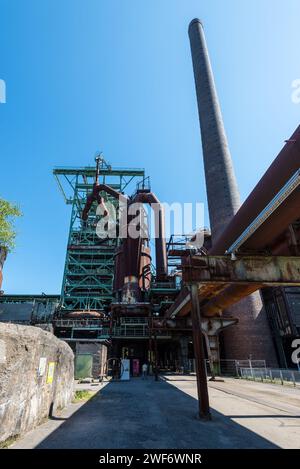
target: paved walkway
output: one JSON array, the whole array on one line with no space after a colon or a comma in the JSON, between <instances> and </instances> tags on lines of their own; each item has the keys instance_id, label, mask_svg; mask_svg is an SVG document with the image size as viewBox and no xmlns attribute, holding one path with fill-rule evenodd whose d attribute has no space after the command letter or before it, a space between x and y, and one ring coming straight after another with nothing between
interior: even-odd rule
<instances>
[{"instance_id":1,"label":"paved walkway","mask_svg":"<svg viewBox=\"0 0 300 469\"><path fill-rule=\"evenodd\" d=\"M138 377L127 382L113 382L101 387L93 399L83 404L72 404L58 416L37 428L15 443L11 448L202 448L300 448L300 389L228 379L224 382L209 383L209 388L213 419L210 423L197 420L196 382L194 376L168 376L156 383L152 377L144 381Z\"/></svg>"}]
</instances>

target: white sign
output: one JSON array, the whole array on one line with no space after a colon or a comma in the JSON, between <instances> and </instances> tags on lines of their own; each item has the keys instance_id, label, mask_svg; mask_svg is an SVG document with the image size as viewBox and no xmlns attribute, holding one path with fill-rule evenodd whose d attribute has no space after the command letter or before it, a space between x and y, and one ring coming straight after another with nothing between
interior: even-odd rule
<instances>
[{"instance_id":1,"label":"white sign","mask_svg":"<svg viewBox=\"0 0 300 469\"><path fill-rule=\"evenodd\" d=\"M120 379L123 380L129 380L130 378L130 360L128 359L122 359L121 361L122 365L121 370L122 373Z\"/></svg>"},{"instance_id":2,"label":"white sign","mask_svg":"<svg viewBox=\"0 0 300 469\"><path fill-rule=\"evenodd\" d=\"M39 366L38 372L39 376L43 376L45 373L47 361L47 358L45 357L40 357Z\"/></svg>"}]
</instances>

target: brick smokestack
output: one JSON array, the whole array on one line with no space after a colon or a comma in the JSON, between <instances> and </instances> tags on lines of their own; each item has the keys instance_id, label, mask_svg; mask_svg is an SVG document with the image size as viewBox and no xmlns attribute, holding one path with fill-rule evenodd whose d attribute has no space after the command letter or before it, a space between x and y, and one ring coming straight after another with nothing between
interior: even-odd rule
<instances>
[{"instance_id":1,"label":"brick smokestack","mask_svg":"<svg viewBox=\"0 0 300 469\"><path fill-rule=\"evenodd\" d=\"M212 70L202 24L199 19L194 19L190 24L189 29L189 33L191 48L200 122L206 185L209 214L212 234L212 240L216 239L221 233L225 226L231 219L237 211L240 205L240 200L238 188L223 122Z\"/></svg>"},{"instance_id":2,"label":"brick smokestack","mask_svg":"<svg viewBox=\"0 0 300 469\"><path fill-rule=\"evenodd\" d=\"M220 236L223 230L238 210L240 206L240 200L239 193L222 117L204 33L203 25L199 19L193 19L189 26L189 33L200 123L208 207L212 235L212 243ZM239 323L224 332L225 357L229 359L248 359L250 355L255 359L266 359L269 365L276 365L276 358L270 330L266 315L259 292L257 292L239 302L230 309L230 315L239 318Z\"/></svg>"}]
</instances>

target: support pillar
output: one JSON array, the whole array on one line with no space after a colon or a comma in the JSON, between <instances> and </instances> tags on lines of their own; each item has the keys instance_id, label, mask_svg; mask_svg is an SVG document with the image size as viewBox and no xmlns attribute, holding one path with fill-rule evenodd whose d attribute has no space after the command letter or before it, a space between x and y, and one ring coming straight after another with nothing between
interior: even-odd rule
<instances>
[{"instance_id":1,"label":"support pillar","mask_svg":"<svg viewBox=\"0 0 300 469\"><path fill-rule=\"evenodd\" d=\"M179 340L180 346L180 364L182 368L184 373L187 373L189 368L188 359L188 349L189 337L185 336L181 336Z\"/></svg>"},{"instance_id":2,"label":"support pillar","mask_svg":"<svg viewBox=\"0 0 300 469\"><path fill-rule=\"evenodd\" d=\"M155 331L154 342L155 358L155 381L158 381L158 374L159 373L158 366L158 356L157 339L157 334Z\"/></svg>"},{"instance_id":3,"label":"support pillar","mask_svg":"<svg viewBox=\"0 0 300 469\"><path fill-rule=\"evenodd\" d=\"M203 335L201 331L201 315L198 294L198 288L197 284L192 284L190 288L191 293L192 317L193 341L195 360L198 396L199 414L199 418L206 420L210 420L211 418L209 403L205 357L203 341Z\"/></svg>"}]
</instances>

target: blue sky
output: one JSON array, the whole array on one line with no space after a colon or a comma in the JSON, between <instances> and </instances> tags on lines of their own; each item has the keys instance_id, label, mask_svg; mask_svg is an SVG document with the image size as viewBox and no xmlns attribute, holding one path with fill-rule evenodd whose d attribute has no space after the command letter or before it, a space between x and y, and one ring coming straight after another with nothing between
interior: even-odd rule
<instances>
[{"instance_id":1,"label":"blue sky","mask_svg":"<svg viewBox=\"0 0 300 469\"><path fill-rule=\"evenodd\" d=\"M24 215L17 225L17 248L8 258L5 266L3 287L6 293L55 293L60 291L71 207L65 205L53 178L52 168L59 165L78 166L90 164L97 150L102 150L106 159L114 166L144 167L151 178L152 188L161 200L167 202L205 202L205 189L197 109L187 29L191 19L198 17L203 20L224 119L241 194L244 199L282 147L283 143L300 123L300 106L291 101L291 82L300 77L300 0L24 0L22 0L0 0L0 79L6 80L7 102L0 105L0 196L19 204Z\"/></svg>"}]
</instances>

